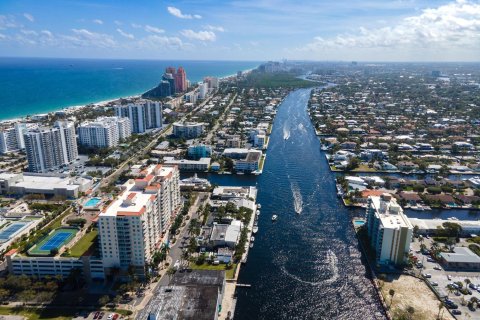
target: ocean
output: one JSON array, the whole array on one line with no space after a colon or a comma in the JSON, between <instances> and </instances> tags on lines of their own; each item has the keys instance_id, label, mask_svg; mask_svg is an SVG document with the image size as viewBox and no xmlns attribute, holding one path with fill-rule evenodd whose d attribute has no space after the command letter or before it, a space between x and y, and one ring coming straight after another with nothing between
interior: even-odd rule
<instances>
[{"instance_id":1,"label":"ocean","mask_svg":"<svg viewBox=\"0 0 480 320\"><path fill-rule=\"evenodd\" d=\"M187 78L192 82L199 82L206 76L222 77L234 74L238 71L256 68L262 62L242 61L180 61L158 60L108 60L86 59L20 58L0 58L0 121L29 115L49 112L72 106L76 106L144 93L158 84L164 71L167 66L182 67L186 70Z\"/></svg>"}]
</instances>

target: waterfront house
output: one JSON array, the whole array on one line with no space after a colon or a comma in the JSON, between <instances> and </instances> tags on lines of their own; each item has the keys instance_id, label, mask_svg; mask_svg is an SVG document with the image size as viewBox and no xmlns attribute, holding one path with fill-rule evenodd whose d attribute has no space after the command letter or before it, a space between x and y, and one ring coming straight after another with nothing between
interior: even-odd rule
<instances>
[{"instance_id":1,"label":"waterfront house","mask_svg":"<svg viewBox=\"0 0 480 320\"><path fill-rule=\"evenodd\" d=\"M453 252L442 252L440 253L442 264L444 267L444 269L451 270L463 270L476 271L480 270L480 257L478 256L468 248L464 247L455 247Z\"/></svg>"}]
</instances>

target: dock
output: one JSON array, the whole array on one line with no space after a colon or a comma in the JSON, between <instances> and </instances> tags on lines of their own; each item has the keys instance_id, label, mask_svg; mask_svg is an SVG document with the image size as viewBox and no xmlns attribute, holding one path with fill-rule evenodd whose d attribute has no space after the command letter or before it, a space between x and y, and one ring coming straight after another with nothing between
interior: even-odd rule
<instances>
[{"instance_id":1,"label":"dock","mask_svg":"<svg viewBox=\"0 0 480 320\"><path fill-rule=\"evenodd\" d=\"M253 287L252 286L251 284L244 284L238 283L237 282L236 287L249 288Z\"/></svg>"}]
</instances>

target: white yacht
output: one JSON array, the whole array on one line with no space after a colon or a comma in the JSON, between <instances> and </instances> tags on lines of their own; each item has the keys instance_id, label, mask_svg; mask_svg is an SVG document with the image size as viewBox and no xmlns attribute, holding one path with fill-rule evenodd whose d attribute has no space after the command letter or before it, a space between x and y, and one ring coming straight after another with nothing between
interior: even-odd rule
<instances>
[{"instance_id":1,"label":"white yacht","mask_svg":"<svg viewBox=\"0 0 480 320\"><path fill-rule=\"evenodd\" d=\"M276 221L278 218L278 216L274 214L272 217L272 221Z\"/></svg>"},{"instance_id":2,"label":"white yacht","mask_svg":"<svg viewBox=\"0 0 480 320\"><path fill-rule=\"evenodd\" d=\"M255 234L258 232L258 226L254 226L252 229L252 233Z\"/></svg>"}]
</instances>

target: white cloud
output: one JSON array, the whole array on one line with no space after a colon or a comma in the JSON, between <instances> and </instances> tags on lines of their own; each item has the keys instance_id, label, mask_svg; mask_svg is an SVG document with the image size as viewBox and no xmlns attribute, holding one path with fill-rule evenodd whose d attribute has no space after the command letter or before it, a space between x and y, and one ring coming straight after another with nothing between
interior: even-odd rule
<instances>
[{"instance_id":1,"label":"white cloud","mask_svg":"<svg viewBox=\"0 0 480 320\"><path fill-rule=\"evenodd\" d=\"M189 14L183 14L180 9L173 7L170 6L166 8L170 14L176 17L183 19L200 19L203 17L197 14L193 15Z\"/></svg>"},{"instance_id":2,"label":"white cloud","mask_svg":"<svg viewBox=\"0 0 480 320\"><path fill-rule=\"evenodd\" d=\"M6 35L0 33L0 40L5 40L7 38Z\"/></svg>"},{"instance_id":3,"label":"white cloud","mask_svg":"<svg viewBox=\"0 0 480 320\"><path fill-rule=\"evenodd\" d=\"M31 22L34 22L35 20L33 16L34 15L32 15L29 13L24 13L23 16L28 20Z\"/></svg>"},{"instance_id":4,"label":"white cloud","mask_svg":"<svg viewBox=\"0 0 480 320\"><path fill-rule=\"evenodd\" d=\"M11 28L17 28L22 27L22 25L17 23L12 15L0 15L0 30L3 30Z\"/></svg>"},{"instance_id":5,"label":"white cloud","mask_svg":"<svg viewBox=\"0 0 480 320\"><path fill-rule=\"evenodd\" d=\"M84 29L72 29L74 36L63 36L63 38L70 44L74 46L85 47L111 48L116 47L117 43L116 42L111 35L99 33L92 32L88 30Z\"/></svg>"},{"instance_id":6,"label":"white cloud","mask_svg":"<svg viewBox=\"0 0 480 320\"><path fill-rule=\"evenodd\" d=\"M22 29L21 32L22 34L32 36L36 36L39 34L36 31L32 30L28 30Z\"/></svg>"},{"instance_id":7,"label":"white cloud","mask_svg":"<svg viewBox=\"0 0 480 320\"><path fill-rule=\"evenodd\" d=\"M131 26L134 28L139 29L137 28L142 28L142 25L134 23L131 23Z\"/></svg>"},{"instance_id":8,"label":"white cloud","mask_svg":"<svg viewBox=\"0 0 480 320\"><path fill-rule=\"evenodd\" d=\"M118 28L115 30L121 35L126 38L130 39L134 39L135 38L133 34L125 32L122 30Z\"/></svg>"},{"instance_id":9,"label":"white cloud","mask_svg":"<svg viewBox=\"0 0 480 320\"><path fill-rule=\"evenodd\" d=\"M114 20L114 24L118 26L124 25L123 24L122 22L118 20Z\"/></svg>"},{"instance_id":10,"label":"white cloud","mask_svg":"<svg viewBox=\"0 0 480 320\"><path fill-rule=\"evenodd\" d=\"M46 37L52 38L53 36L52 32L51 32L48 30L42 30L40 33L43 35L48 36Z\"/></svg>"},{"instance_id":11,"label":"white cloud","mask_svg":"<svg viewBox=\"0 0 480 320\"><path fill-rule=\"evenodd\" d=\"M225 32L225 29L221 26L214 26L210 25L206 25L202 27L207 30L221 32Z\"/></svg>"},{"instance_id":12,"label":"white cloud","mask_svg":"<svg viewBox=\"0 0 480 320\"><path fill-rule=\"evenodd\" d=\"M459 0L436 8L425 9L418 15L405 18L395 25L387 27L375 28L360 28L356 34L340 34L331 38L315 37L314 41L299 50L304 51L318 51L342 48L360 48L365 49L382 48L416 49L421 48L428 49L439 48L451 49L455 47L470 48L480 48L480 3L466 0Z\"/></svg>"},{"instance_id":13,"label":"white cloud","mask_svg":"<svg viewBox=\"0 0 480 320\"><path fill-rule=\"evenodd\" d=\"M176 37L170 37L158 35L150 35L142 39L138 42L138 46L145 48L158 49L162 50L177 49L175 50L186 49L192 46L189 44L185 44L180 38Z\"/></svg>"},{"instance_id":14,"label":"white cloud","mask_svg":"<svg viewBox=\"0 0 480 320\"><path fill-rule=\"evenodd\" d=\"M155 27L149 25L145 25L145 31L152 33L160 34L165 32L165 30Z\"/></svg>"},{"instance_id":15,"label":"white cloud","mask_svg":"<svg viewBox=\"0 0 480 320\"><path fill-rule=\"evenodd\" d=\"M102 20L98 19L94 19L93 22L94 23L99 25L103 25L104 22Z\"/></svg>"},{"instance_id":16,"label":"white cloud","mask_svg":"<svg viewBox=\"0 0 480 320\"><path fill-rule=\"evenodd\" d=\"M216 40L216 35L214 32L210 31L200 31L196 32L192 30L188 29L189 30L184 30L180 32L183 36L189 39L191 39L203 41L212 41L212 42Z\"/></svg>"}]
</instances>

